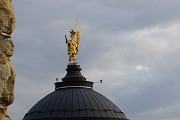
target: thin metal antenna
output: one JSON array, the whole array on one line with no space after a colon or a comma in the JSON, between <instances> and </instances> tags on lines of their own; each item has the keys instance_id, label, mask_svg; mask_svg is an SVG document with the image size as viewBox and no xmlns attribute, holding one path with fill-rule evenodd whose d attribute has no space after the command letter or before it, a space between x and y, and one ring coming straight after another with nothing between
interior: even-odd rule
<instances>
[{"instance_id":1,"label":"thin metal antenna","mask_svg":"<svg viewBox=\"0 0 180 120\"><path fill-rule=\"evenodd\" d=\"M61 73L60 77L56 78L56 82L59 82L60 79L61 81L62 77L66 71L65 69L62 74Z\"/></svg>"},{"instance_id":2,"label":"thin metal antenna","mask_svg":"<svg viewBox=\"0 0 180 120\"><path fill-rule=\"evenodd\" d=\"M76 17L75 15L76 23L77 25L77 16L78 18L77 13L77 9L75 7L75 13Z\"/></svg>"},{"instance_id":3,"label":"thin metal antenna","mask_svg":"<svg viewBox=\"0 0 180 120\"><path fill-rule=\"evenodd\" d=\"M102 80L99 81L101 82L93 82L96 83L102 83Z\"/></svg>"}]
</instances>

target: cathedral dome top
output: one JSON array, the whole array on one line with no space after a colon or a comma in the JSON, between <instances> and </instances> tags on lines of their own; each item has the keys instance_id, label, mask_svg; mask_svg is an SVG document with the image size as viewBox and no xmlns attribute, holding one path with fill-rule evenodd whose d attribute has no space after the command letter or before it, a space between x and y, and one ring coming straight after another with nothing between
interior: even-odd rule
<instances>
[{"instance_id":1,"label":"cathedral dome top","mask_svg":"<svg viewBox=\"0 0 180 120\"><path fill-rule=\"evenodd\" d=\"M78 25L76 27L76 32L72 29L71 28L70 34L71 40L67 39L66 34L65 37L69 58L69 62L66 71L68 72L67 73L63 79L62 77L62 81L58 82L58 80L55 84L55 91L49 94L43 98L30 109L26 114L23 119L24 120L127 120L127 119L123 112L114 104L108 99L104 96L97 92L93 90L93 82L89 81L86 81L86 78L82 76L81 71L80 65L77 63L76 54L77 56L79 50L78 46L80 41L80 31ZM76 36L76 40L74 40L75 34Z\"/></svg>"},{"instance_id":2,"label":"cathedral dome top","mask_svg":"<svg viewBox=\"0 0 180 120\"><path fill-rule=\"evenodd\" d=\"M127 119L123 112L114 104L107 98L99 93L93 90L93 83L85 80L87 79L80 74L81 67L77 64L69 64L67 68L67 73L65 77L63 78L61 82L59 82L55 83L55 91L51 93L46 96L33 106L25 116L22 120L127 120Z\"/></svg>"},{"instance_id":3,"label":"cathedral dome top","mask_svg":"<svg viewBox=\"0 0 180 120\"><path fill-rule=\"evenodd\" d=\"M30 110L25 116L23 120L127 120L127 119L121 110L114 104L108 99L104 96L90 88L61 88L51 93L42 99L36 104Z\"/></svg>"}]
</instances>

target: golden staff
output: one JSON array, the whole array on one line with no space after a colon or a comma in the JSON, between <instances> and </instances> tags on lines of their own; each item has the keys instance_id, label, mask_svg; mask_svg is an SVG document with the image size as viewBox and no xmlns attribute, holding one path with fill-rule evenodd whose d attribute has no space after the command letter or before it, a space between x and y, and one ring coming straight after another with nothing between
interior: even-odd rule
<instances>
[{"instance_id":1,"label":"golden staff","mask_svg":"<svg viewBox=\"0 0 180 120\"><path fill-rule=\"evenodd\" d=\"M80 31L77 20L76 18L76 34L77 44L79 44L80 40Z\"/></svg>"}]
</instances>

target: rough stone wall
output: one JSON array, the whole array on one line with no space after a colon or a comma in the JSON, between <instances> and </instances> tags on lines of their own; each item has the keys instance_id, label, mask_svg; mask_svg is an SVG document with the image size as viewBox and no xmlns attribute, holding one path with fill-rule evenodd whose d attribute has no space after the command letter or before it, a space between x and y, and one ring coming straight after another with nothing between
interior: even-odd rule
<instances>
[{"instance_id":1,"label":"rough stone wall","mask_svg":"<svg viewBox=\"0 0 180 120\"><path fill-rule=\"evenodd\" d=\"M11 35L15 27L15 15L13 10L12 1L13 0L0 0L0 120L11 120L9 116L8 117L7 108L8 106L13 103L14 99L14 88L15 76L15 72L12 64L10 58L13 54L14 50L14 44L12 40Z\"/></svg>"}]
</instances>

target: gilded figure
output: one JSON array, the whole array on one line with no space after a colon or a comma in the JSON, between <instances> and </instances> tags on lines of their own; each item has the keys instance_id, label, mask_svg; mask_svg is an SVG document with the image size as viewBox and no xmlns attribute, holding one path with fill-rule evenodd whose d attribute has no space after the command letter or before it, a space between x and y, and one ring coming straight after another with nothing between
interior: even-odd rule
<instances>
[{"instance_id":1,"label":"gilded figure","mask_svg":"<svg viewBox=\"0 0 180 120\"><path fill-rule=\"evenodd\" d=\"M67 46L67 49L69 57L69 63L77 63L77 60L76 55L78 54L79 50L78 45L79 47L80 35L80 31L78 25L76 25L76 33L72 28L70 31L70 38L72 39L68 40L66 34L65 37L66 42ZM76 40L74 39L75 37L76 34Z\"/></svg>"}]
</instances>

